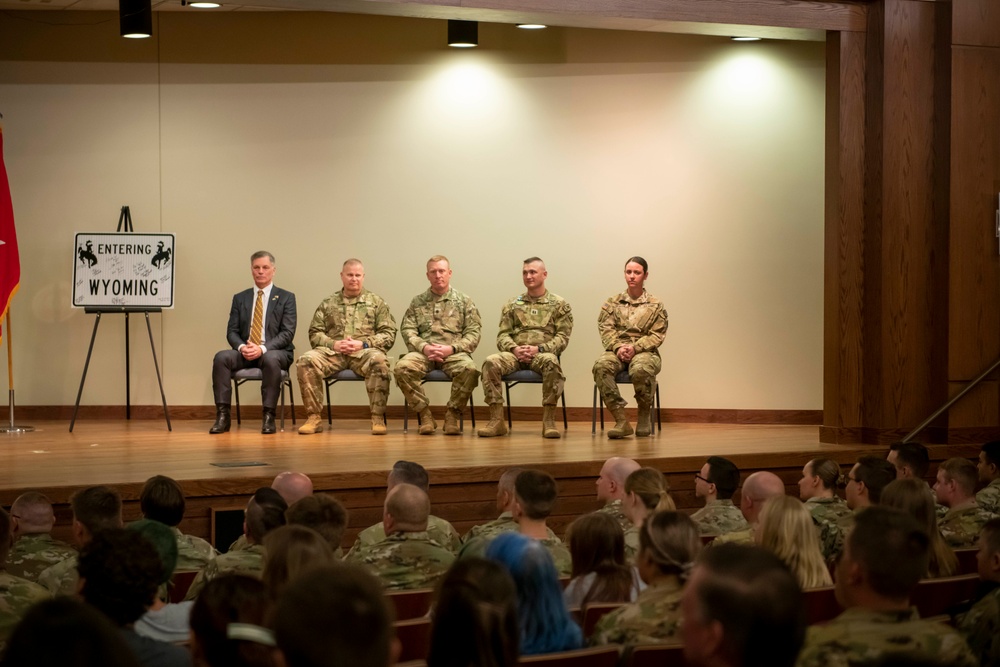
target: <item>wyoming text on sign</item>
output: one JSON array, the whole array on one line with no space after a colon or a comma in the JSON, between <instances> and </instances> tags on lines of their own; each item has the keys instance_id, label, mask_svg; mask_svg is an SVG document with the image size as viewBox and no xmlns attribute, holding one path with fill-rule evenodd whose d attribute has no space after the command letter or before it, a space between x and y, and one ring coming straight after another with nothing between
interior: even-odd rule
<instances>
[{"instance_id":1,"label":"wyoming text on sign","mask_svg":"<svg viewBox=\"0 0 1000 667\"><path fill-rule=\"evenodd\" d=\"M75 238L73 293L73 307L172 308L174 287L174 250L175 238L173 234L109 233L76 233Z\"/></svg>"}]
</instances>

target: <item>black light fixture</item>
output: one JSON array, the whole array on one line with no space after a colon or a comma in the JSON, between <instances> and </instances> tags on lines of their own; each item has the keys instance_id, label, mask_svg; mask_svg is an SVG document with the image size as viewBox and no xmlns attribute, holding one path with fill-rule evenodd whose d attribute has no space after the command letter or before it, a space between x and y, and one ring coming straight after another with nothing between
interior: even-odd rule
<instances>
[{"instance_id":1,"label":"black light fixture","mask_svg":"<svg viewBox=\"0 0 1000 667\"><path fill-rule=\"evenodd\" d=\"M152 17L151 0L119 0L120 26L120 33L122 37L131 38L149 38L152 34Z\"/></svg>"},{"instance_id":2,"label":"black light fixture","mask_svg":"<svg viewBox=\"0 0 1000 667\"><path fill-rule=\"evenodd\" d=\"M457 48L472 48L478 46L478 21L454 20L448 20L448 45Z\"/></svg>"}]
</instances>

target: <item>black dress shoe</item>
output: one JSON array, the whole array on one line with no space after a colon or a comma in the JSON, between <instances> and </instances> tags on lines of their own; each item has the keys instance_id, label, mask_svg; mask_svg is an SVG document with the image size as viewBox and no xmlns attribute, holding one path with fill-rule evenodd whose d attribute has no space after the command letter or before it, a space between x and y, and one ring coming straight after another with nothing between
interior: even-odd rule
<instances>
[{"instance_id":1,"label":"black dress shoe","mask_svg":"<svg viewBox=\"0 0 1000 667\"><path fill-rule=\"evenodd\" d=\"M272 434L276 433L275 418L275 410L273 409L263 408L263 415L261 433L264 434Z\"/></svg>"},{"instance_id":2,"label":"black dress shoe","mask_svg":"<svg viewBox=\"0 0 1000 667\"><path fill-rule=\"evenodd\" d=\"M230 431L231 424L230 407L228 404L217 404L217 414L216 419L209 431L210 434L217 434Z\"/></svg>"}]
</instances>

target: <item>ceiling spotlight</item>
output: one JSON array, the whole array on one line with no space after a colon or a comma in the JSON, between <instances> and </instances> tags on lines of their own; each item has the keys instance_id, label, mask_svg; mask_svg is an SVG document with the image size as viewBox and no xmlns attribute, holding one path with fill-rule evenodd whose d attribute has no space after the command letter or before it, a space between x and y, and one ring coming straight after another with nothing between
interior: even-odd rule
<instances>
[{"instance_id":1,"label":"ceiling spotlight","mask_svg":"<svg viewBox=\"0 0 1000 667\"><path fill-rule=\"evenodd\" d=\"M191 2L187 2L187 5L194 8L200 8L205 9L218 8L221 6L219 2L199 1L195 1ZM182 0L182 5L185 4L186 0Z\"/></svg>"},{"instance_id":2,"label":"ceiling spotlight","mask_svg":"<svg viewBox=\"0 0 1000 667\"><path fill-rule=\"evenodd\" d=\"M457 48L472 48L478 46L478 21L454 20L448 20L448 45Z\"/></svg>"},{"instance_id":3,"label":"ceiling spotlight","mask_svg":"<svg viewBox=\"0 0 1000 667\"><path fill-rule=\"evenodd\" d=\"M544 29L548 27L543 24L533 23L521 23L516 26L521 29L532 30Z\"/></svg>"},{"instance_id":4,"label":"ceiling spotlight","mask_svg":"<svg viewBox=\"0 0 1000 667\"><path fill-rule=\"evenodd\" d=\"M149 38L152 34L152 19L151 0L119 0L120 28L121 37L132 38Z\"/></svg>"},{"instance_id":5,"label":"ceiling spotlight","mask_svg":"<svg viewBox=\"0 0 1000 667\"><path fill-rule=\"evenodd\" d=\"M746 36L734 36L730 38L733 41L742 42L761 41L762 38L758 37Z\"/></svg>"}]
</instances>

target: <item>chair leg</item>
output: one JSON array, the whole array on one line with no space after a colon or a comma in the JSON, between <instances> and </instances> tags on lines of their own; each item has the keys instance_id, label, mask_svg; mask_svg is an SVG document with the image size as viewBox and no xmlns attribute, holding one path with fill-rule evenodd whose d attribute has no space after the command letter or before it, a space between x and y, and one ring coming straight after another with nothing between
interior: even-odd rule
<instances>
[{"instance_id":1,"label":"chair leg","mask_svg":"<svg viewBox=\"0 0 1000 667\"><path fill-rule=\"evenodd\" d=\"M655 392L656 415L658 430L658 432L662 432L661 410L662 410L661 406L659 388L658 384L657 384Z\"/></svg>"},{"instance_id":2,"label":"chair leg","mask_svg":"<svg viewBox=\"0 0 1000 667\"><path fill-rule=\"evenodd\" d=\"M506 395L506 406L508 426L508 431L512 431L511 404L510 393L510 389L511 385L506 382L504 383Z\"/></svg>"},{"instance_id":3,"label":"chair leg","mask_svg":"<svg viewBox=\"0 0 1000 667\"><path fill-rule=\"evenodd\" d=\"M241 383L235 379L233 380L234 386L234 394L236 401L236 408L237 424L240 425L241 423L241 412L240 407L239 388Z\"/></svg>"},{"instance_id":4,"label":"chair leg","mask_svg":"<svg viewBox=\"0 0 1000 667\"><path fill-rule=\"evenodd\" d=\"M471 425L474 430L476 425L475 417L474 404L472 395L470 392L470 413ZM460 423L460 424L464 431L464 424Z\"/></svg>"},{"instance_id":5,"label":"chair leg","mask_svg":"<svg viewBox=\"0 0 1000 667\"><path fill-rule=\"evenodd\" d=\"M280 386L281 411L280 422L280 428L282 432L284 431L285 409L285 384L283 381Z\"/></svg>"},{"instance_id":6,"label":"chair leg","mask_svg":"<svg viewBox=\"0 0 1000 667\"><path fill-rule=\"evenodd\" d=\"M293 425L293 427L296 423L295 407L294 398L294 391L292 386L290 375L287 382L288 383L289 393L289 399L291 407L291 413Z\"/></svg>"},{"instance_id":7,"label":"chair leg","mask_svg":"<svg viewBox=\"0 0 1000 667\"><path fill-rule=\"evenodd\" d=\"M562 407L563 416L564 420L564 430L568 430L568 424L567 411L564 391L561 395Z\"/></svg>"},{"instance_id":8,"label":"chair leg","mask_svg":"<svg viewBox=\"0 0 1000 667\"><path fill-rule=\"evenodd\" d=\"M330 389L332 382L325 382L326 400L327 404L328 422L329 425L332 426L332 408L330 394Z\"/></svg>"},{"instance_id":9,"label":"chair leg","mask_svg":"<svg viewBox=\"0 0 1000 667\"><path fill-rule=\"evenodd\" d=\"M598 389L595 383L593 391L592 423L592 435L596 434L597 411ZM603 430L603 414L602 416L602 432Z\"/></svg>"},{"instance_id":10,"label":"chair leg","mask_svg":"<svg viewBox=\"0 0 1000 667\"><path fill-rule=\"evenodd\" d=\"M408 404L404 396L404 430L403 428L404 435L408 430Z\"/></svg>"}]
</instances>

